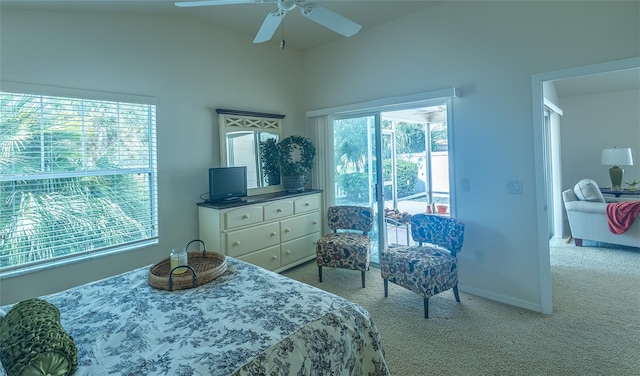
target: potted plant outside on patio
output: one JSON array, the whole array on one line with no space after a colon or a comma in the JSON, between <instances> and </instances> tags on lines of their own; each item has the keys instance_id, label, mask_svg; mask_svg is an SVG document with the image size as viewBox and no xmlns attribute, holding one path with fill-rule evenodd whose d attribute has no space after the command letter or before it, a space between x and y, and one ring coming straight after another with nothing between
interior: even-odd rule
<instances>
[{"instance_id":1,"label":"potted plant outside on patio","mask_svg":"<svg viewBox=\"0 0 640 376\"><path fill-rule=\"evenodd\" d=\"M283 180L285 191L293 193L304 191L304 187L306 179L306 175L313 166L316 151L315 147L309 138L294 135L282 139L278 144L280 160L280 169L283 176Z\"/></svg>"},{"instance_id":2,"label":"potted plant outside on patio","mask_svg":"<svg viewBox=\"0 0 640 376\"><path fill-rule=\"evenodd\" d=\"M260 158L264 176L266 177L268 185L280 185L280 162L279 149L276 138L269 138L260 142Z\"/></svg>"}]
</instances>

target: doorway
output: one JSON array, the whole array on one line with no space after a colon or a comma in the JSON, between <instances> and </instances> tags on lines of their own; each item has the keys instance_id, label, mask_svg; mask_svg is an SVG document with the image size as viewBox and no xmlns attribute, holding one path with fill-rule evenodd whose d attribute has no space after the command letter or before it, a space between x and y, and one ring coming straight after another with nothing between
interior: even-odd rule
<instances>
[{"instance_id":1,"label":"doorway","mask_svg":"<svg viewBox=\"0 0 640 376\"><path fill-rule=\"evenodd\" d=\"M538 228L538 240L540 283L540 309L542 313L551 314L553 310L552 303L552 292L550 262L549 236L551 224L548 219L548 212L550 203L547 197L547 188L545 176L546 161L544 147L545 143L544 120L544 99L545 95L543 87L545 83L570 78L585 77L607 73L640 69L640 58L632 58L552 72L532 75L533 123L536 177L537 187L536 191ZM562 205L562 200L555 200L555 206Z\"/></svg>"},{"instance_id":2,"label":"doorway","mask_svg":"<svg viewBox=\"0 0 640 376\"><path fill-rule=\"evenodd\" d=\"M440 207L443 215L451 215L452 203L449 177L452 164L449 160L450 137L448 118L450 106L447 100L441 100L436 103L419 107L407 108L336 117L333 122L334 144L335 203L339 205L363 205L373 208L375 217L374 229L370 234L373 243L372 263L377 264L380 248L412 244L409 224L412 215L429 211L433 208Z\"/></svg>"}]
</instances>

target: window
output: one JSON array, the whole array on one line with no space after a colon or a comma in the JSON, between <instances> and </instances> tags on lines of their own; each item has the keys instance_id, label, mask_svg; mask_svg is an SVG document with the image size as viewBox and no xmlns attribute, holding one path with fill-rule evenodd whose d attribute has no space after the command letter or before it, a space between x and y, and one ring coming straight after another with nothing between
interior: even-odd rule
<instances>
[{"instance_id":1,"label":"window","mask_svg":"<svg viewBox=\"0 0 640 376\"><path fill-rule=\"evenodd\" d=\"M34 88L9 90L5 84L0 94L0 274L43 264L113 252L157 242L156 123L156 107L149 98L63 90L65 96L50 95L51 90Z\"/></svg>"}]
</instances>

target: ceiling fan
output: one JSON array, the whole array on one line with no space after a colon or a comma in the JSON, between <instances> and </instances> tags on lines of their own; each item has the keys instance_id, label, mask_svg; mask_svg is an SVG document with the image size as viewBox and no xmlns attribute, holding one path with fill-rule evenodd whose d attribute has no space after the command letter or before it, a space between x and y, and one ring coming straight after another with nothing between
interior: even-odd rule
<instances>
[{"instance_id":1,"label":"ceiling fan","mask_svg":"<svg viewBox=\"0 0 640 376\"><path fill-rule=\"evenodd\" d=\"M262 43L268 41L272 38L287 12L292 10L297 7L300 8L301 14L305 17L325 27L346 37L354 36L361 29L361 25L354 22L341 15L330 10L324 7L311 2L307 3L306 0L201 0L197 1L190 1L174 2L177 7L193 7L217 5L243 4L252 3L275 3L278 8L268 14L256 36L253 43Z\"/></svg>"}]
</instances>

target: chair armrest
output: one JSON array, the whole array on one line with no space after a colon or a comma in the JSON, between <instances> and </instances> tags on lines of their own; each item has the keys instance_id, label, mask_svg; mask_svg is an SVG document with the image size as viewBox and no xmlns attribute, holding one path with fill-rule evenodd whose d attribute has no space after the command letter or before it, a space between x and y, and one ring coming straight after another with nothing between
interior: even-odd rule
<instances>
[{"instance_id":1,"label":"chair armrest","mask_svg":"<svg viewBox=\"0 0 640 376\"><path fill-rule=\"evenodd\" d=\"M605 214L606 212L607 203L596 202L588 201L571 201L569 202L565 202L565 207L567 211L583 212L588 213Z\"/></svg>"}]
</instances>

